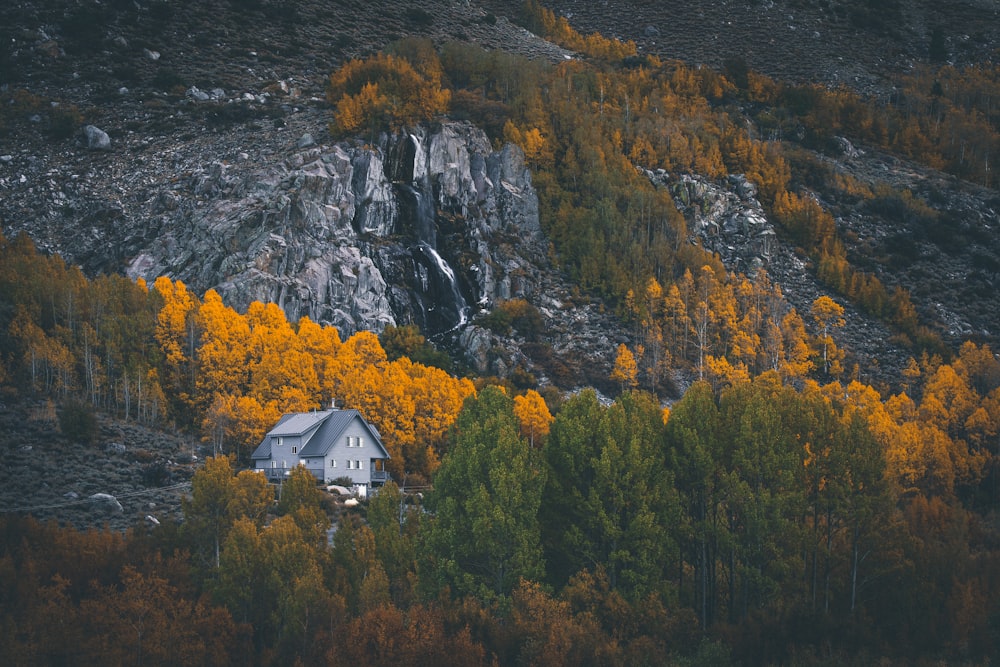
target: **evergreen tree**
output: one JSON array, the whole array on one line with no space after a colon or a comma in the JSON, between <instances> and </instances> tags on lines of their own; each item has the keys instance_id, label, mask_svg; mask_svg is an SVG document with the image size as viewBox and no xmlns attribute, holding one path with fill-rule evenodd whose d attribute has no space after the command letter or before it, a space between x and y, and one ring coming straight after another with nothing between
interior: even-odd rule
<instances>
[{"instance_id":1,"label":"evergreen tree","mask_svg":"<svg viewBox=\"0 0 1000 667\"><path fill-rule=\"evenodd\" d=\"M427 523L423 549L424 569L421 573L423 583L431 593L449 586L457 595L474 595L483 601L506 600L521 578L537 581L544 573L538 521L538 514L545 477L538 452L519 436L519 426L513 411L513 402L500 387L487 387L477 397L468 399L456 423L454 443L434 478L434 492L427 498L432 517Z\"/></svg>"}]
</instances>

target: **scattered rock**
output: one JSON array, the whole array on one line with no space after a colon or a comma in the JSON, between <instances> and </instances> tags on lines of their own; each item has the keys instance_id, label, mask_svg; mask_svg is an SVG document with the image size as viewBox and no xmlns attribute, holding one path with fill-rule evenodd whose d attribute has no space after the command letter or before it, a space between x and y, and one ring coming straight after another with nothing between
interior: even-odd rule
<instances>
[{"instance_id":1,"label":"scattered rock","mask_svg":"<svg viewBox=\"0 0 1000 667\"><path fill-rule=\"evenodd\" d=\"M147 48L144 48L143 51L144 56L149 60L154 61L158 61L162 55L157 51L151 50Z\"/></svg>"},{"instance_id":2,"label":"scattered rock","mask_svg":"<svg viewBox=\"0 0 1000 667\"><path fill-rule=\"evenodd\" d=\"M108 134L99 128L93 125L86 125L83 131L88 149L95 150L101 150L106 151L111 149L111 140Z\"/></svg>"},{"instance_id":3,"label":"scattered rock","mask_svg":"<svg viewBox=\"0 0 1000 667\"><path fill-rule=\"evenodd\" d=\"M208 101L213 98L209 94L201 90L195 86L191 86L185 93L187 97L192 99L196 101Z\"/></svg>"},{"instance_id":4,"label":"scattered rock","mask_svg":"<svg viewBox=\"0 0 1000 667\"><path fill-rule=\"evenodd\" d=\"M299 149L303 149L315 145L315 141L311 133L304 133L297 142L295 146Z\"/></svg>"},{"instance_id":5,"label":"scattered rock","mask_svg":"<svg viewBox=\"0 0 1000 667\"><path fill-rule=\"evenodd\" d=\"M838 149L843 157L849 159L856 159L865 153L854 146L847 138L838 136L834 140Z\"/></svg>"},{"instance_id":6,"label":"scattered rock","mask_svg":"<svg viewBox=\"0 0 1000 667\"><path fill-rule=\"evenodd\" d=\"M89 496L88 500L95 509L100 509L108 512L123 513L123 507L115 496L105 493L96 493Z\"/></svg>"}]
</instances>

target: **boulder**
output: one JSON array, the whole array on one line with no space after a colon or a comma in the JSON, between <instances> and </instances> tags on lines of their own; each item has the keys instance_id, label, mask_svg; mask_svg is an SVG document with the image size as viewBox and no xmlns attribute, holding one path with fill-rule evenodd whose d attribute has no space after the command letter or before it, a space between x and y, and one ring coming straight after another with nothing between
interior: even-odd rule
<instances>
[{"instance_id":1,"label":"boulder","mask_svg":"<svg viewBox=\"0 0 1000 667\"><path fill-rule=\"evenodd\" d=\"M113 512L119 513L123 512L123 507L114 495L103 493L96 493L88 496L88 501L95 509L99 509L110 513Z\"/></svg>"},{"instance_id":2,"label":"boulder","mask_svg":"<svg viewBox=\"0 0 1000 667\"><path fill-rule=\"evenodd\" d=\"M99 128L93 125L88 125L84 127L83 132L86 143L88 149L109 151L111 147L111 140L108 134Z\"/></svg>"},{"instance_id":3,"label":"boulder","mask_svg":"<svg viewBox=\"0 0 1000 667\"><path fill-rule=\"evenodd\" d=\"M189 98L196 101L207 101L211 99L211 96L207 93L201 90L197 86L193 86L186 90L185 95Z\"/></svg>"}]
</instances>

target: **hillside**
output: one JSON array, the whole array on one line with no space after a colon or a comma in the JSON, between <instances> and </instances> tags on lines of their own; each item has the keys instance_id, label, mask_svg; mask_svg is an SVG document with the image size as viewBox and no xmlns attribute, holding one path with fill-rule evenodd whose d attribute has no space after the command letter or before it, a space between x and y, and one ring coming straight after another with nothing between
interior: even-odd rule
<instances>
[{"instance_id":1,"label":"hillside","mask_svg":"<svg viewBox=\"0 0 1000 667\"><path fill-rule=\"evenodd\" d=\"M245 307L252 299L279 300L291 316L349 310L350 318L318 316L320 320L378 328L401 315L382 306L357 308L283 296L302 288L272 267L287 265L285 239L263 239L265 254L231 253L247 240L247 227L295 192L299 168L329 146L330 105L323 97L328 74L348 59L369 54L406 35L430 36L438 44L455 39L559 64L575 55L519 27L519 8L508 3L426 3L389 13L379 4L302 2L9 3L0 12L2 84L7 98L2 127L0 223L8 237L25 230L44 251L61 253L92 275L124 272L152 280L165 267L200 291L218 287L233 306ZM662 3L555 3L550 6L580 28L636 41L640 51L724 69L738 62L780 80L843 83L863 93L884 94L894 76L943 53L929 51L929 32L940 27L946 56L959 64L987 60L996 44L987 3L893 5L887 14L871 3L693 3L681 9ZM876 148L848 143L845 150L799 150L796 179L831 211L852 263L878 277L886 287L908 289L921 321L954 348L968 338L997 345L997 302L990 298L1000 279L995 190L963 181ZM524 296L544 315L544 342L472 328L464 339L439 340L479 373L509 375L517 369L566 389L591 384L608 391L614 346L639 342L633 326L611 317L622 305L579 291L564 271L547 264L544 244L523 233L497 237L477 259L469 251L476 243L452 232L440 234L440 255L455 265L504 268L509 276L491 283L467 270L457 274L468 304ZM848 353L847 370L857 363L865 380L894 387L911 351L894 340L896 331L846 302L848 324L834 335ZM803 314L820 294L836 294L817 280L815 263L781 233L766 268L788 302ZM889 186L893 191L868 205L827 186L833 175L850 177L872 191ZM702 238L737 270L748 260L734 240ZM111 150L90 150L78 127L86 122L107 131ZM351 239L392 265L409 252ZM691 378L683 373L664 386L673 399ZM900 191L916 194L919 207L898 199ZM240 227L225 231L219 223L238 218ZM406 277L389 280L397 296Z\"/></svg>"},{"instance_id":2,"label":"hillside","mask_svg":"<svg viewBox=\"0 0 1000 667\"><path fill-rule=\"evenodd\" d=\"M0 489L0 620L10 664L413 665L871 665L989 665L1000 649L1000 257L998 8L995 1L773 0L666 2L651 0L442 0L396 3L343 0L14 0L0 5ZM323 480L295 465L275 484L247 468L259 442L305 457L324 430L267 434L283 416L331 406L359 411L387 451L347 437L323 456ZM378 460L392 479L352 499L337 498L338 470L376 470Z\"/></svg>"}]
</instances>

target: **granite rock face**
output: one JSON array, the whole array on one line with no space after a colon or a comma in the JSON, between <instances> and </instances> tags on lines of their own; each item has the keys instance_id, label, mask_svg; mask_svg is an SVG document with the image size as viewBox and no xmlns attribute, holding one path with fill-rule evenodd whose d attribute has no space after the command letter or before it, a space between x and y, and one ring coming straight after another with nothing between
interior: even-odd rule
<instances>
[{"instance_id":1,"label":"granite rock face","mask_svg":"<svg viewBox=\"0 0 1000 667\"><path fill-rule=\"evenodd\" d=\"M151 280L161 275L171 276L198 290L215 288L227 303L240 310L255 300L277 302L293 321L303 316L337 326L345 337L360 329L380 331L389 325L414 323L433 336L463 327L476 312L507 298L530 296L538 287L533 268L546 261L538 217L538 201L520 150L510 145L494 152L486 135L469 124L447 123L436 128L383 136L377 146L311 145L294 149L282 162L236 177L225 162L212 162L154 197L151 240L128 260L127 275Z\"/></svg>"},{"instance_id":2,"label":"granite rock face","mask_svg":"<svg viewBox=\"0 0 1000 667\"><path fill-rule=\"evenodd\" d=\"M685 217L689 229L703 247L719 256L728 269L752 276L759 268L768 268L777 244L776 232L757 197L757 187L743 175L734 174L718 181L688 174L672 177L663 170L653 171L643 171L653 184L670 192L677 208Z\"/></svg>"}]
</instances>

